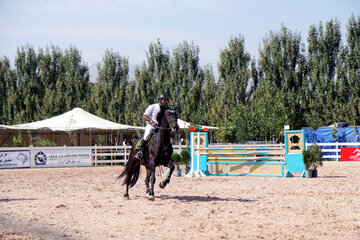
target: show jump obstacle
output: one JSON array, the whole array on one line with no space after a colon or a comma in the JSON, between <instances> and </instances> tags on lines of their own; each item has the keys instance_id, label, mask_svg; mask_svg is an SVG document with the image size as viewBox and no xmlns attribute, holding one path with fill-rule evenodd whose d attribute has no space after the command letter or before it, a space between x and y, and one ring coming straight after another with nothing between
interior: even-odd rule
<instances>
[{"instance_id":1,"label":"show jump obstacle","mask_svg":"<svg viewBox=\"0 0 360 240\"><path fill-rule=\"evenodd\" d=\"M191 168L189 173L185 176L190 177L200 177L208 175L246 176L265 176L288 177L292 177L294 173L300 173L304 176L305 166L302 159L302 152L305 147L305 139L303 129L296 131L285 131L285 148L280 146L268 147L257 147L254 145L249 145L242 147L208 147L208 132L190 132L190 139Z\"/></svg>"}]
</instances>

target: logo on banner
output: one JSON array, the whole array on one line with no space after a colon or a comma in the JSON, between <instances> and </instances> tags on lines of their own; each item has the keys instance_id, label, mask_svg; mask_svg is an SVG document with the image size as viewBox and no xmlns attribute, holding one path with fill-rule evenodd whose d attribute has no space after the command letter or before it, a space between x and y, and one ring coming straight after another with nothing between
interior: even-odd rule
<instances>
[{"instance_id":1,"label":"logo on banner","mask_svg":"<svg viewBox=\"0 0 360 240\"><path fill-rule=\"evenodd\" d=\"M359 158L360 154L360 150L358 148L354 150L353 153L356 157L357 158Z\"/></svg>"},{"instance_id":2,"label":"logo on banner","mask_svg":"<svg viewBox=\"0 0 360 240\"><path fill-rule=\"evenodd\" d=\"M22 165L24 165L28 160L27 154L26 156L24 153L19 153L17 157L17 161L18 160L22 162Z\"/></svg>"},{"instance_id":3,"label":"logo on banner","mask_svg":"<svg viewBox=\"0 0 360 240\"><path fill-rule=\"evenodd\" d=\"M45 165L47 160L47 158L46 154L41 151L37 153L34 158L36 166L37 165Z\"/></svg>"},{"instance_id":4,"label":"logo on banner","mask_svg":"<svg viewBox=\"0 0 360 240\"><path fill-rule=\"evenodd\" d=\"M342 147L341 150L341 161L360 161L360 148L356 147Z\"/></svg>"}]
</instances>

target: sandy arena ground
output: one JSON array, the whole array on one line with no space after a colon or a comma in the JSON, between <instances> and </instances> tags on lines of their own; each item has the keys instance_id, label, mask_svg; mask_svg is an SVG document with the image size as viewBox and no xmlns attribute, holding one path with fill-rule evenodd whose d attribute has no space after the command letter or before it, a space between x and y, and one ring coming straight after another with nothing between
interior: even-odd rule
<instances>
[{"instance_id":1,"label":"sandy arena ground","mask_svg":"<svg viewBox=\"0 0 360 240\"><path fill-rule=\"evenodd\" d=\"M211 176L200 178L173 177L171 182L163 191L157 186L162 177L158 177L155 190L156 198L153 202L146 200L144 181L146 171L142 169L138 183L130 192L131 201L123 199L124 188L115 178L122 170L123 166L111 167L45 169L22 169L0 170L0 239L161 239L324 239L328 240L351 239L360 239L360 162L326 162L319 170L319 177L314 179L269 177L229 177Z\"/></svg>"}]
</instances>

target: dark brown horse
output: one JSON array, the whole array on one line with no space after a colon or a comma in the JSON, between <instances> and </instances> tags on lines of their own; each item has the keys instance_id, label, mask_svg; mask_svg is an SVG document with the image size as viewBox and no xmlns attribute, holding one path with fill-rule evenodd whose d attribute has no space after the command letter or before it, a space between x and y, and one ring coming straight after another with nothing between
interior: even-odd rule
<instances>
[{"instance_id":1,"label":"dark brown horse","mask_svg":"<svg viewBox=\"0 0 360 240\"><path fill-rule=\"evenodd\" d=\"M173 152L173 148L170 140L171 138L171 132L176 132L179 128L177 121L177 114L176 109L167 109L164 113L160 114L158 121L161 125L156 129L158 130L145 150L141 162L136 158L134 157L137 152L136 145L139 139L133 143L130 153L128 162L123 172L119 175L118 179L125 177L123 184L126 185L126 191L124 195L125 198L129 198L129 186L132 187L137 183L139 175L141 163L145 166L147 173L145 181L149 201L150 200L154 200L154 185L156 180L155 175L155 171L156 167L162 165L170 169L169 173L164 181L159 184L160 188L164 188L170 181L170 179L175 167L171 157Z\"/></svg>"}]
</instances>

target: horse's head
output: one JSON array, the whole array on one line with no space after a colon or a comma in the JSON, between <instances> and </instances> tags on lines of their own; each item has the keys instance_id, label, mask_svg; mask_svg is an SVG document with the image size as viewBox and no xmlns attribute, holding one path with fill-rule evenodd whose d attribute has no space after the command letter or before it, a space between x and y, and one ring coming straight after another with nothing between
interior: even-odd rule
<instances>
[{"instance_id":1,"label":"horse's head","mask_svg":"<svg viewBox=\"0 0 360 240\"><path fill-rule=\"evenodd\" d=\"M178 121L177 123L178 118L176 108L168 108L165 112L166 117L169 124L172 132L177 132L179 128Z\"/></svg>"}]
</instances>

